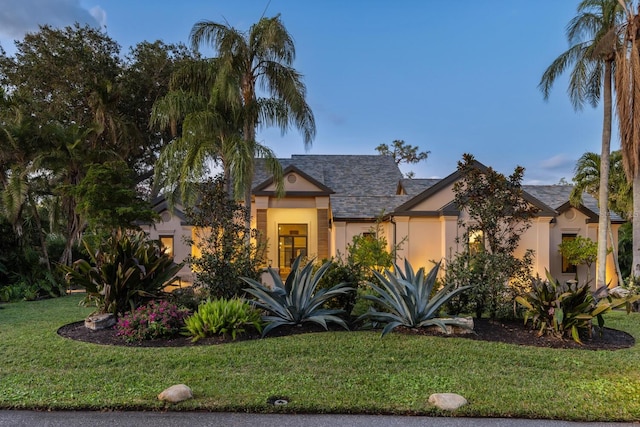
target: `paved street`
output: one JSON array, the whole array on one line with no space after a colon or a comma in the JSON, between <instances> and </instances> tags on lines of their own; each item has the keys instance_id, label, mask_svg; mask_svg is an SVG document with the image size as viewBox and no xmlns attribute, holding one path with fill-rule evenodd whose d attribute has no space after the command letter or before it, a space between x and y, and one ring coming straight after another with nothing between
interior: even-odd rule
<instances>
[{"instance_id":1,"label":"paved street","mask_svg":"<svg viewBox=\"0 0 640 427\"><path fill-rule=\"evenodd\" d=\"M246 426L259 427L324 427L335 426L358 427L425 427L595 427L638 427L640 424L628 423L582 423L562 421L506 419L476 418L443 418L400 416L346 415L317 414L297 415L185 412L89 412L85 411L71 412L42 412L1 410L0 415L0 427L33 427L37 426L56 427L122 427L126 426L145 427L166 427L170 426L209 427L217 426L234 427Z\"/></svg>"}]
</instances>

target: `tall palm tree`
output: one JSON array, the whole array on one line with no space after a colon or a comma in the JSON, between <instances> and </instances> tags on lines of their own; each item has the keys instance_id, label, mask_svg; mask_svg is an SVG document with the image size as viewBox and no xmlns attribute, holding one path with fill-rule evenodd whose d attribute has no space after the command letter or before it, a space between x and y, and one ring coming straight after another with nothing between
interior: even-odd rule
<instances>
[{"instance_id":1,"label":"tall palm tree","mask_svg":"<svg viewBox=\"0 0 640 427\"><path fill-rule=\"evenodd\" d=\"M153 104L150 126L169 129L174 138L162 151L156 163L156 182L158 187L164 189L170 204L176 203L178 194L183 203L192 204L197 194L197 182L208 173L211 165L217 165L222 167L229 195L243 197L245 182L241 180L243 174L236 171L244 164L253 162L254 157L265 158L268 170L275 176L279 191L282 191L282 168L275 155L268 147L254 142L242 140L241 132L240 112L232 106L222 101L213 86L217 72L217 60L194 61L185 65L172 74L170 85L170 91Z\"/></svg>"},{"instance_id":2,"label":"tall palm tree","mask_svg":"<svg viewBox=\"0 0 640 427\"><path fill-rule=\"evenodd\" d=\"M272 18L262 18L245 33L227 25L209 21L201 21L195 24L190 35L192 47L197 50L200 45L208 45L216 51L217 72L213 84L214 91L222 102L238 114L241 125L240 131L244 156L237 157L231 167L235 180L244 190L245 206L249 207L251 203L250 187L254 172L254 159L258 146L256 142L256 131L259 126L278 126L284 134L292 125L300 130L306 147L310 147L316 131L314 117L306 99L306 88L302 80L302 75L292 67L295 56L295 48L293 40L282 23L279 15Z\"/></svg>"},{"instance_id":3,"label":"tall palm tree","mask_svg":"<svg viewBox=\"0 0 640 427\"><path fill-rule=\"evenodd\" d=\"M633 205L632 236L633 257L631 273L633 277L640 277L640 220L636 219L640 212L640 50L640 4L636 5L632 0L619 0L620 5L624 8L624 21L620 28L623 44L622 48L618 50L616 58L615 83L617 96L616 101L623 162L628 181L632 181Z\"/></svg>"},{"instance_id":4,"label":"tall palm tree","mask_svg":"<svg viewBox=\"0 0 640 427\"><path fill-rule=\"evenodd\" d=\"M599 103L602 88L604 106L601 150L600 179L598 201L600 209L598 232L598 246L596 286L599 287L606 283L607 225L609 223L608 194L609 161L612 123L612 90L613 72L617 50L619 43L614 30L621 20L622 10L617 0L582 0L579 4L577 10L578 15L571 20L567 28L567 37L571 47L552 62L543 75L539 84L545 98L548 99L551 88L557 77L573 65L568 91L571 102L576 110L581 110L586 101L595 107Z\"/></svg>"}]
</instances>

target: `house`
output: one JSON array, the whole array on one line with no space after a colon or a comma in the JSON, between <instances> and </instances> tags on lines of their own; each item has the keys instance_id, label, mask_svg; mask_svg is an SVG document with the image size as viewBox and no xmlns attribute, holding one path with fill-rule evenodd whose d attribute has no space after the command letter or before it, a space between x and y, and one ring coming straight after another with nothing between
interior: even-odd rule
<instances>
[{"instance_id":1,"label":"house","mask_svg":"<svg viewBox=\"0 0 640 427\"><path fill-rule=\"evenodd\" d=\"M293 259L299 254L320 259L344 256L348 245L356 235L370 232L377 219L382 218L381 226L388 243L392 245L402 242L397 254L399 260L408 259L414 267L423 266L430 268L433 261L445 260L462 249L462 231L457 222L465 219L465 212L460 212L454 204L453 184L461 177L457 170L444 179L405 179L392 157L376 155L294 155L287 159L280 159L284 172L285 196L277 198L273 178L266 173L262 160L258 158L253 184L251 213L254 226L268 241L267 262L284 276L288 273ZM525 199L538 209L530 228L523 233L516 256L522 256L528 248L534 251L533 273L544 277L546 270L561 281L573 279L577 272L580 278L586 277L586 266L571 266L564 261L557 248L561 242L579 235L597 241L598 211L595 198L585 194L582 206L572 207L569 203L570 185L527 185L523 187ZM191 252L182 242L182 236L191 234L191 230L178 206L172 214L164 201L160 198L155 205L162 219L147 230L153 238L159 238L172 247L177 261ZM611 253L607 259L607 279L613 286L617 283L613 258ZM613 246L617 247L617 231L623 219L612 213ZM591 265L590 277L595 277L595 265ZM185 280L191 280L186 271Z\"/></svg>"}]
</instances>

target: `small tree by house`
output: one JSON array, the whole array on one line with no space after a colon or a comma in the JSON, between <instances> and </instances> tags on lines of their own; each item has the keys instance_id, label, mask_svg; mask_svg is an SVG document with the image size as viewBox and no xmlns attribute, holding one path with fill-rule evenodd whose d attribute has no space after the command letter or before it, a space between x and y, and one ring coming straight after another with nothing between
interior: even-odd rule
<instances>
[{"instance_id":1,"label":"small tree by house","mask_svg":"<svg viewBox=\"0 0 640 427\"><path fill-rule=\"evenodd\" d=\"M211 297L230 299L234 297L244 295L243 289L245 285L240 277L247 277L258 280L264 260L265 246L261 239L257 239L257 243L247 243L245 223L251 213L243 205L228 196L224 177L220 175L214 179L207 180L200 186L199 201L191 208L186 209L187 217L195 231L195 236L187 242L196 247L201 255L189 257L188 261L196 274L195 286L201 287L207 291ZM250 237L257 238L257 231L252 228Z\"/></svg>"},{"instance_id":2,"label":"small tree by house","mask_svg":"<svg viewBox=\"0 0 640 427\"><path fill-rule=\"evenodd\" d=\"M371 226L367 232L354 236L351 243L347 245L347 249L348 255L347 260L349 265L354 266L362 271L362 279L369 281L373 280L373 270L377 271L381 273L387 268L392 267L395 261L396 253L402 246L402 241L388 249L389 244L382 228L382 214L376 221L375 225Z\"/></svg>"},{"instance_id":3,"label":"small tree by house","mask_svg":"<svg viewBox=\"0 0 640 427\"><path fill-rule=\"evenodd\" d=\"M575 266L586 265L587 268L586 279L587 284L590 280L590 274L591 266L597 259L598 252L597 249L597 243L588 238L578 235L574 238L565 240L559 245L559 250L563 257L565 257L568 263Z\"/></svg>"},{"instance_id":4,"label":"small tree by house","mask_svg":"<svg viewBox=\"0 0 640 427\"><path fill-rule=\"evenodd\" d=\"M451 304L452 312L474 312L478 318L487 312L493 318L497 317L498 313L511 306L516 294L512 291L521 283L527 283L533 254L529 249L522 258L516 258L514 253L520 241L521 236L531 225L531 220L537 209L524 199L521 184L525 168L517 166L511 176L507 177L491 168L481 167L471 154L465 154L462 161L458 163L458 170L461 174L461 179L454 184L455 202L461 212L466 212L467 216L459 220L459 227L463 230L462 239L465 248L448 261L445 279L447 283L453 282L458 286L473 286L470 290Z\"/></svg>"}]
</instances>

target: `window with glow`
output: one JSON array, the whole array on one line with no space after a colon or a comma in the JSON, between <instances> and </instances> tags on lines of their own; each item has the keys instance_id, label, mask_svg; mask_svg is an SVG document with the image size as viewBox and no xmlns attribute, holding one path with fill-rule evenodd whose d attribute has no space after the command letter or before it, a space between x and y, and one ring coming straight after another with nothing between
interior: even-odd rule
<instances>
[{"instance_id":1,"label":"window with glow","mask_svg":"<svg viewBox=\"0 0 640 427\"><path fill-rule=\"evenodd\" d=\"M286 277L291 270L291 266L294 260L300 255L307 256L307 239L308 235L307 224L278 224L278 265L281 276Z\"/></svg>"},{"instance_id":2,"label":"window with glow","mask_svg":"<svg viewBox=\"0 0 640 427\"><path fill-rule=\"evenodd\" d=\"M469 253L472 255L482 252L484 249L484 238L482 230L474 230L469 235Z\"/></svg>"},{"instance_id":3,"label":"window with glow","mask_svg":"<svg viewBox=\"0 0 640 427\"><path fill-rule=\"evenodd\" d=\"M174 237L172 236L168 236L164 235L166 236L160 236L159 238L161 245L165 250L165 253L171 257L175 256L174 255Z\"/></svg>"}]
</instances>

